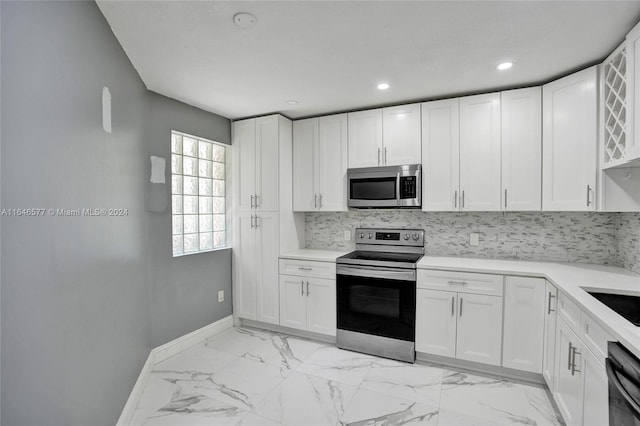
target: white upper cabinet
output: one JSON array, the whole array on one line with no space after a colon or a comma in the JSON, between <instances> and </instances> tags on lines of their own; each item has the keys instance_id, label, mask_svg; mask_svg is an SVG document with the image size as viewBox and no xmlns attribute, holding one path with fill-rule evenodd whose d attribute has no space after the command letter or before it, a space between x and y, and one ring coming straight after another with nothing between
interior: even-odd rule
<instances>
[{"instance_id":1,"label":"white upper cabinet","mask_svg":"<svg viewBox=\"0 0 640 426\"><path fill-rule=\"evenodd\" d=\"M348 146L349 168L355 168L415 164L420 163L421 157L420 128L420 103L348 113Z\"/></svg>"},{"instance_id":2,"label":"white upper cabinet","mask_svg":"<svg viewBox=\"0 0 640 426\"><path fill-rule=\"evenodd\" d=\"M621 151L619 157L613 149L609 152L612 154L610 159L612 164L621 164L640 159L640 116L638 112L640 108L640 23L629 32L626 38L626 59L624 56L611 67L605 67L605 79L607 83L604 88L621 91L626 87L626 105L621 106L606 98L606 105L611 114L605 116L605 125L610 131L609 135L618 138L622 132L623 139L612 140L613 146L605 139L605 143L608 148L619 147ZM616 130L616 125L622 121L626 120L626 129ZM620 110L625 106L626 114L621 117ZM623 65L627 65L625 74ZM608 94L606 89L604 94Z\"/></svg>"},{"instance_id":3,"label":"white upper cabinet","mask_svg":"<svg viewBox=\"0 0 640 426\"><path fill-rule=\"evenodd\" d=\"M541 91L540 86L522 89L501 92L502 126L502 163L502 209L508 211L539 211L541 207L542 179L542 120Z\"/></svg>"},{"instance_id":4,"label":"white upper cabinet","mask_svg":"<svg viewBox=\"0 0 640 426\"><path fill-rule=\"evenodd\" d=\"M597 67L591 67L543 86L543 186L542 207L544 211L590 211L595 210L597 131Z\"/></svg>"},{"instance_id":5,"label":"white upper cabinet","mask_svg":"<svg viewBox=\"0 0 640 426\"><path fill-rule=\"evenodd\" d=\"M348 150L349 168L375 167L382 165L382 140L383 136L382 109L375 109L349 113L348 116Z\"/></svg>"},{"instance_id":6,"label":"white upper cabinet","mask_svg":"<svg viewBox=\"0 0 640 426\"><path fill-rule=\"evenodd\" d=\"M347 128L347 114L341 114L324 117L301 120L293 122L293 211L346 211Z\"/></svg>"},{"instance_id":7,"label":"white upper cabinet","mask_svg":"<svg viewBox=\"0 0 640 426\"><path fill-rule=\"evenodd\" d=\"M423 177L423 191L422 210L427 211L447 211L458 210L459 170L459 102L457 98L422 103L422 155Z\"/></svg>"},{"instance_id":8,"label":"white upper cabinet","mask_svg":"<svg viewBox=\"0 0 640 426\"><path fill-rule=\"evenodd\" d=\"M479 95L460 98L460 206L462 211L492 211L501 210L501 167L501 122L500 93Z\"/></svg>"},{"instance_id":9,"label":"white upper cabinet","mask_svg":"<svg viewBox=\"0 0 640 426\"><path fill-rule=\"evenodd\" d=\"M315 182L317 178L317 157L313 154L318 142L318 119L312 118L313 119L298 120L293 122L293 211L312 211L316 209L317 205L317 200L314 206Z\"/></svg>"},{"instance_id":10,"label":"white upper cabinet","mask_svg":"<svg viewBox=\"0 0 640 426\"><path fill-rule=\"evenodd\" d=\"M276 115L233 122L233 144L235 157L234 166L236 185L236 205L239 211L245 211L254 209L260 211L278 211L278 167L280 132L280 116Z\"/></svg>"},{"instance_id":11,"label":"white upper cabinet","mask_svg":"<svg viewBox=\"0 0 640 426\"><path fill-rule=\"evenodd\" d=\"M421 127L420 104L405 105L383 108L383 164L388 166L397 165L418 164L421 160L421 143L420 139Z\"/></svg>"}]
</instances>

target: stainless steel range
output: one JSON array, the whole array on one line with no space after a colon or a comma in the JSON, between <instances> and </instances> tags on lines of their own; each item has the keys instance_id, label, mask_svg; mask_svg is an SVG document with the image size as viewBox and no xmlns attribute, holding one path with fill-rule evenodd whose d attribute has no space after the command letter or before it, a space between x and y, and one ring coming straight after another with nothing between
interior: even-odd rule
<instances>
[{"instance_id":1,"label":"stainless steel range","mask_svg":"<svg viewBox=\"0 0 640 426\"><path fill-rule=\"evenodd\" d=\"M356 250L337 259L337 346L341 348L409 362L415 362L416 264L424 254L424 230L416 229L380 229L356 228Z\"/></svg>"}]
</instances>

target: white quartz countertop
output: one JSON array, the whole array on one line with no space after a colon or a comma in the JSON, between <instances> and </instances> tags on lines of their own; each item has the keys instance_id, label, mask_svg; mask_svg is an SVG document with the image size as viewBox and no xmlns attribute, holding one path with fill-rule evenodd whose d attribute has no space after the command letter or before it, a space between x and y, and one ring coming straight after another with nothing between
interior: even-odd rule
<instances>
[{"instance_id":1,"label":"white quartz countertop","mask_svg":"<svg viewBox=\"0 0 640 426\"><path fill-rule=\"evenodd\" d=\"M553 283L557 288L579 304L581 308L601 324L612 335L637 356L640 357L640 327L637 327L587 293L587 291L596 291L640 295L640 275L618 267L587 264L542 262L453 257L424 256L418 263L418 269L450 270L479 273L492 273L504 275L513 275L543 277Z\"/></svg>"},{"instance_id":2,"label":"white quartz countertop","mask_svg":"<svg viewBox=\"0 0 640 426\"><path fill-rule=\"evenodd\" d=\"M316 261L335 262L337 258L349 252L343 251L321 250L317 249L299 249L297 250L293 250L280 255L280 258L300 260L312 261Z\"/></svg>"}]
</instances>

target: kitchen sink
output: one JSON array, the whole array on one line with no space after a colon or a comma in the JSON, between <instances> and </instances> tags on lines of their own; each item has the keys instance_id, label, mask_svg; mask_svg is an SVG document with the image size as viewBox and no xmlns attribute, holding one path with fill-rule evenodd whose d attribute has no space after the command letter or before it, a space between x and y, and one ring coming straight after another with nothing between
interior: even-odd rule
<instances>
[{"instance_id":1,"label":"kitchen sink","mask_svg":"<svg viewBox=\"0 0 640 426\"><path fill-rule=\"evenodd\" d=\"M595 292L587 292L592 296L611 309L635 325L640 327L640 296Z\"/></svg>"}]
</instances>

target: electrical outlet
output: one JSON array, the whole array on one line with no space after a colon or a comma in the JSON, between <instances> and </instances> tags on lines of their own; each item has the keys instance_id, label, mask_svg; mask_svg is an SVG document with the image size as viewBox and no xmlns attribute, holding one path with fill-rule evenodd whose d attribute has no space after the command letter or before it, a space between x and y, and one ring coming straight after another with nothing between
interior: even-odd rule
<instances>
[{"instance_id":1,"label":"electrical outlet","mask_svg":"<svg viewBox=\"0 0 640 426\"><path fill-rule=\"evenodd\" d=\"M478 246L479 244L479 234L477 233L470 233L469 236L469 242L471 246Z\"/></svg>"},{"instance_id":2,"label":"electrical outlet","mask_svg":"<svg viewBox=\"0 0 640 426\"><path fill-rule=\"evenodd\" d=\"M344 240L346 241L350 241L351 239L351 231L349 230L345 230L344 233Z\"/></svg>"},{"instance_id":3,"label":"electrical outlet","mask_svg":"<svg viewBox=\"0 0 640 426\"><path fill-rule=\"evenodd\" d=\"M218 302L220 303L224 301L224 291L222 290L218 292Z\"/></svg>"}]
</instances>

